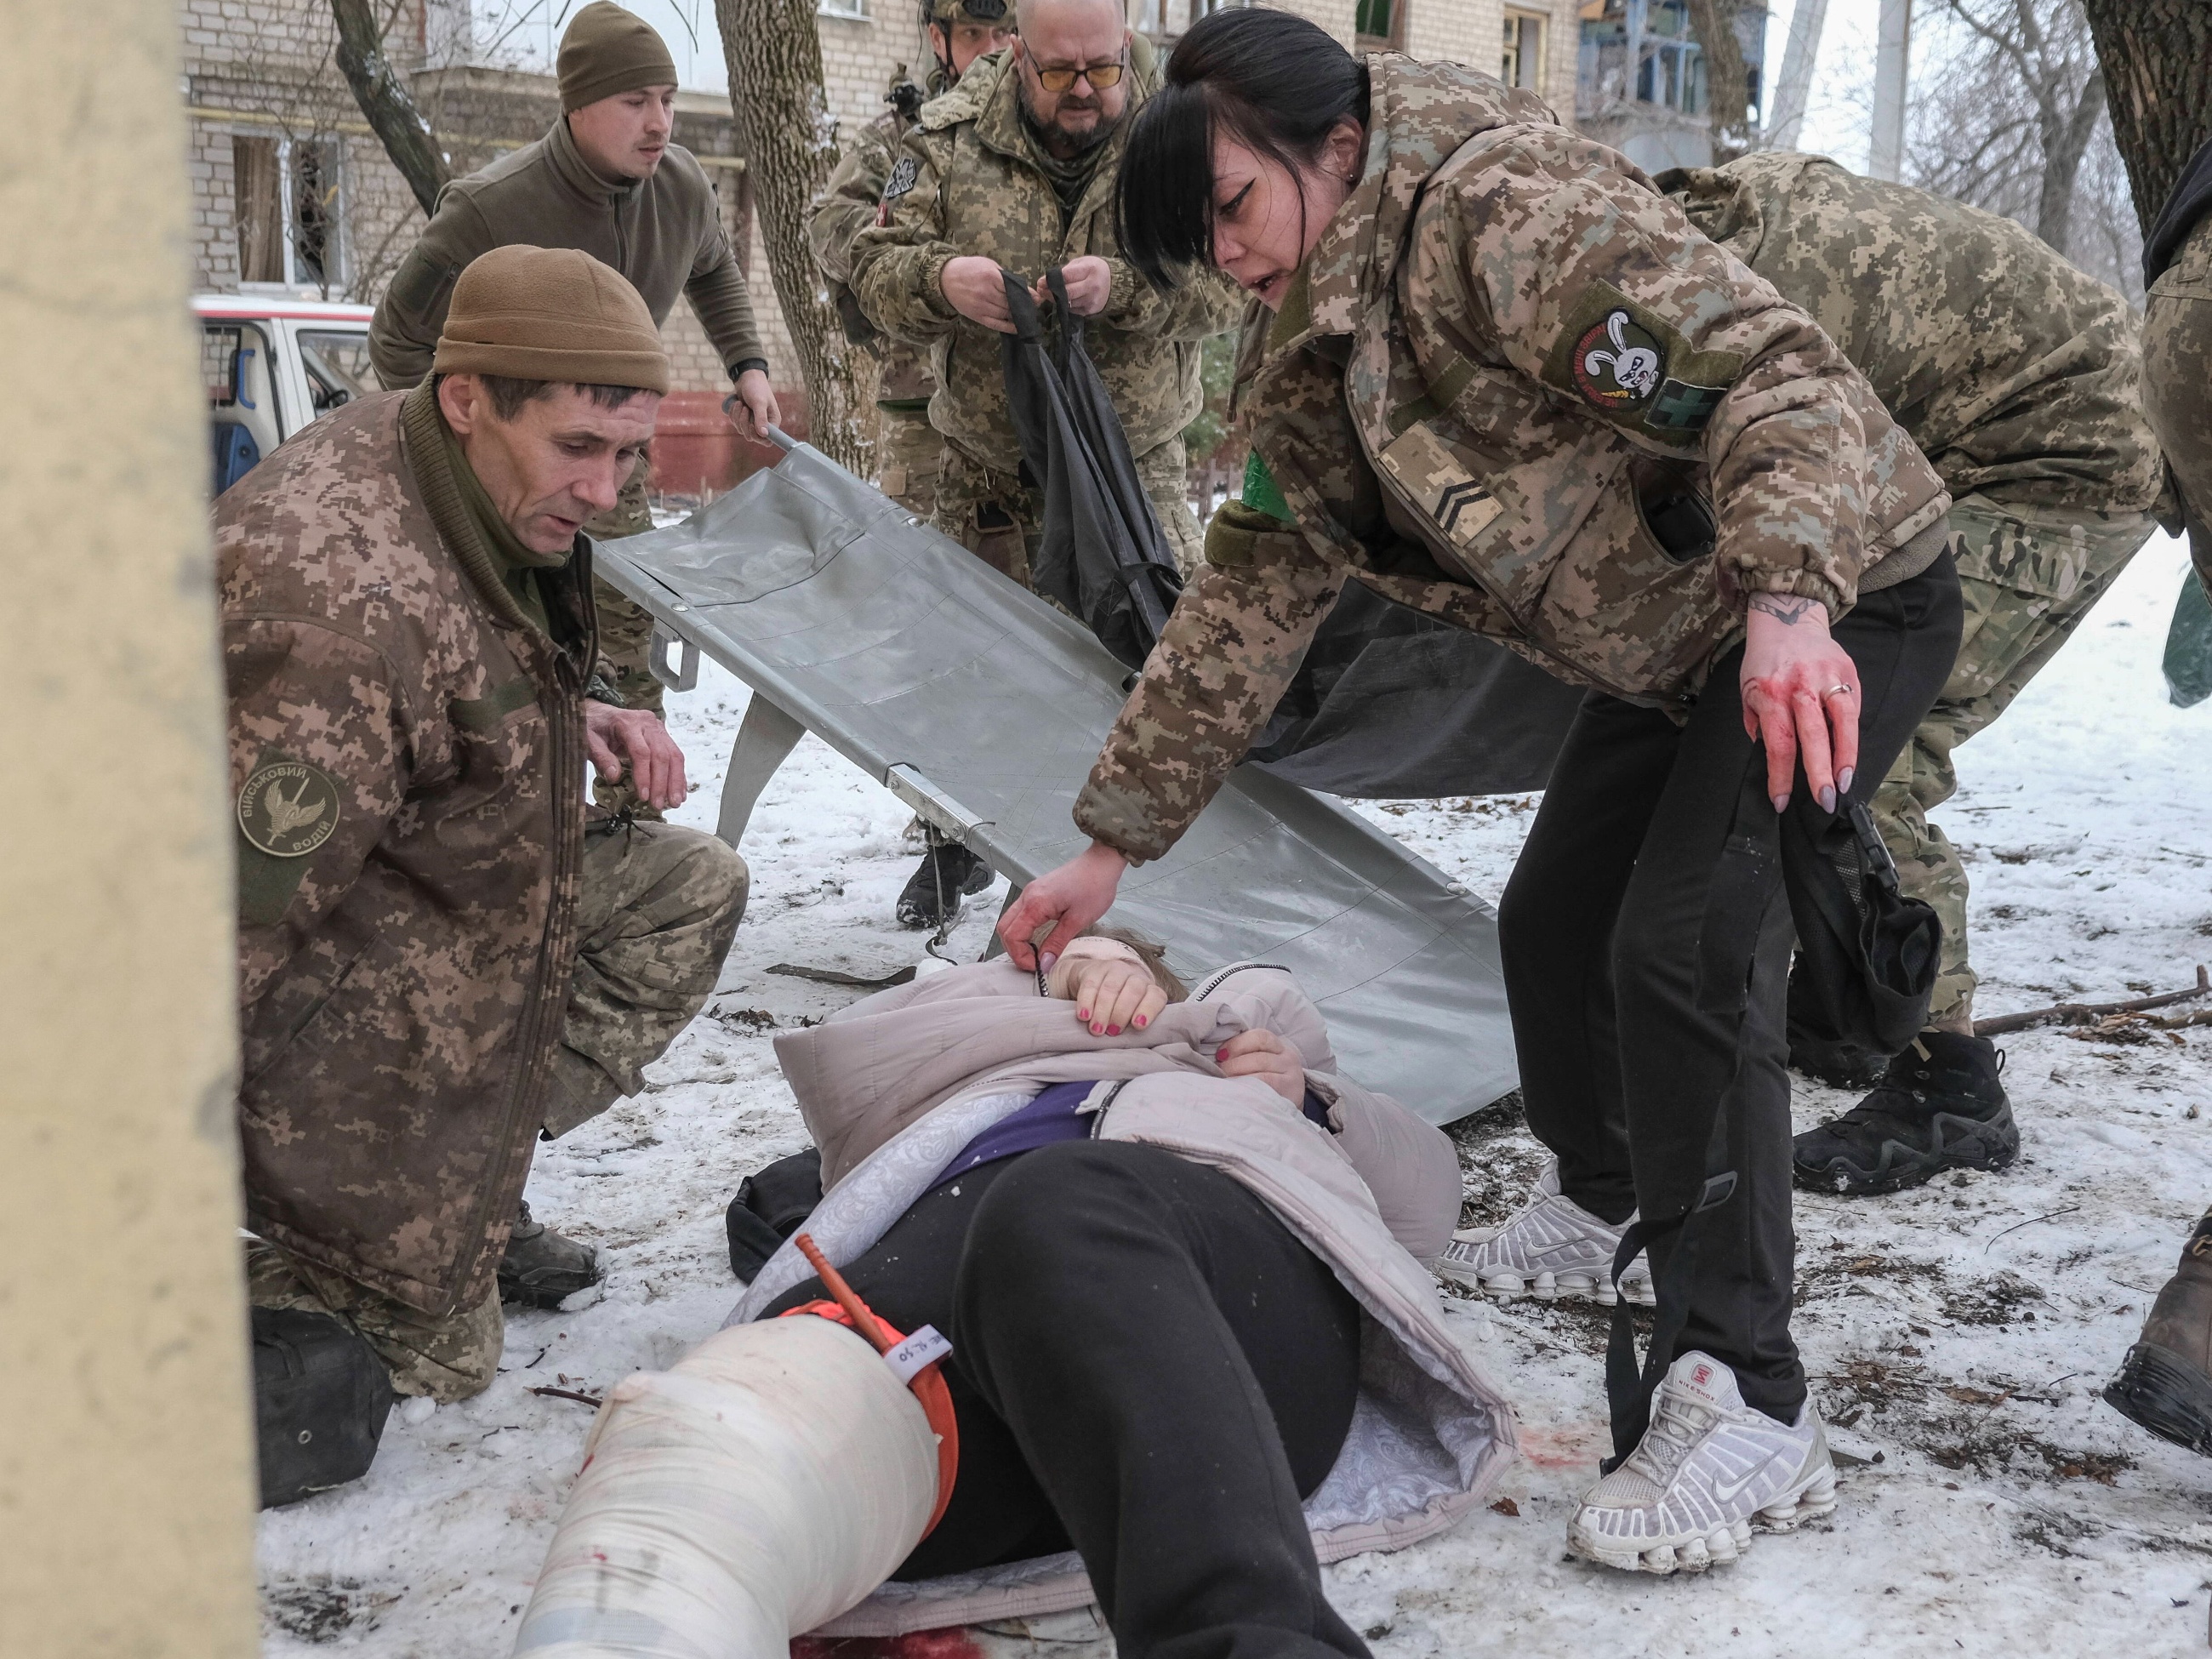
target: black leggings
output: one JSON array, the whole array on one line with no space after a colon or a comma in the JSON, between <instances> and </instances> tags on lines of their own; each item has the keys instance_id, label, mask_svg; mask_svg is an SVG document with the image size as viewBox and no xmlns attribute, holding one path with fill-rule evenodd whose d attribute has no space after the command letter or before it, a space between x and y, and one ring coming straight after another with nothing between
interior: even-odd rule
<instances>
[{"instance_id":1,"label":"black leggings","mask_svg":"<svg viewBox=\"0 0 2212 1659\"><path fill-rule=\"evenodd\" d=\"M921 1198L874 1247L841 1270L858 1294L900 1331L932 1323L955 1345L945 1370L961 1435L959 1473L946 1515L894 1576L914 1580L1077 1548L1124 1656L1212 1659L1367 1652L1325 1600L1299 1501L1324 1480L1348 1432L1358 1388L1360 1317L1356 1301L1260 1201L1229 1176L1152 1146L1084 1140L1050 1146L976 1170ZM812 1279L771 1304L770 1316L823 1294Z\"/></svg>"},{"instance_id":2,"label":"black leggings","mask_svg":"<svg viewBox=\"0 0 2212 1659\"><path fill-rule=\"evenodd\" d=\"M1694 1348L1732 1367L1746 1403L1790 1421L1808 1392L1790 1327L1793 1284L1790 1095L1784 1007L1794 926L1778 878L1750 962L1748 1007L1740 1018L1702 1010L1697 994L1701 928L1717 870L1747 781L1765 775L1765 752L1742 729L1740 648L1719 659L1685 726L1660 713L1592 692L1571 727L1499 907L1500 949L1530 1129L1558 1157L1564 1194L1607 1222L1683 1215L1704 1186L1715 1111L1725 1101L1734 1195L1711 1215L1682 1333L1665 1362ZM1858 668L1863 699L1853 799L1868 800L1948 679L1959 647L1962 602L1948 555L1920 575L1864 598L1832 631ZM1799 773L1790 811L1825 820ZM1675 1236L1653 1243L1651 1267L1662 1275Z\"/></svg>"}]
</instances>

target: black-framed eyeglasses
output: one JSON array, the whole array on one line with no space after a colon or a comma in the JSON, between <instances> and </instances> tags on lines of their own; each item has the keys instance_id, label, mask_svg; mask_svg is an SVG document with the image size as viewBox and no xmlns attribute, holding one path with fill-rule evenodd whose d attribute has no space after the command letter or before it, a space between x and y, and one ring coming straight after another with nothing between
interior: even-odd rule
<instances>
[{"instance_id":1,"label":"black-framed eyeglasses","mask_svg":"<svg viewBox=\"0 0 2212 1659\"><path fill-rule=\"evenodd\" d=\"M1116 86L1126 71L1127 46L1116 62L1080 68L1057 67L1049 69L1032 64L1032 67L1040 84L1048 91L1060 93L1069 90L1078 78L1085 79L1094 90L1104 90Z\"/></svg>"}]
</instances>

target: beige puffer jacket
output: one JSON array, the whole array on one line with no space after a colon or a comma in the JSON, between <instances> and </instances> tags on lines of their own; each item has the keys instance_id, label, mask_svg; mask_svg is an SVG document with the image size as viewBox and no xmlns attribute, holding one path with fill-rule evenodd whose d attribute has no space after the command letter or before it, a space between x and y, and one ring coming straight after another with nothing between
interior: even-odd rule
<instances>
[{"instance_id":1,"label":"beige puffer jacket","mask_svg":"<svg viewBox=\"0 0 2212 1659\"><path fill-rule=\"evenodd\" d=\"M1337 1466L1305 1506L1321 1560L1405 1547L1446 1528L1480 1500L1516 1454L1510 1405L1448 1330L1434 1279L1416 1258L1441 1252L1456 1220L1461 1185L1449 1140L1397 1103L1337 1075L1323 1020L1285 969L1255 964L1225 969L1139 1032L1094 1038L1064 1001L1040 997L1035 978L1001 961L958 968L866 1000L821 1025L779 1036L776 1051L823 1158L824 1196L806 1229L834 1264L854 1260L880 1237L971 1138L1054 1083L1093 1079L1115 1085L1095 1092L1093 1138L1152 1144L1223 1170L1252 1191L1333 1270L1364 1307L1362 1397ZM877 1635L1068 1610L1094 1601L1079 1559L1073 1553L919 1583L890 1583L818 1634ZM1257 1027L1276 1031L1300 1050L1310 1089L1330 1105L1330 1129L1320 1129L1259 1079L1224 1078L1208 1056L1237 1032ZM811 1271L788 1244L763 1267L726 1322L750 1320Z\"/></svg>"}]
</instances>

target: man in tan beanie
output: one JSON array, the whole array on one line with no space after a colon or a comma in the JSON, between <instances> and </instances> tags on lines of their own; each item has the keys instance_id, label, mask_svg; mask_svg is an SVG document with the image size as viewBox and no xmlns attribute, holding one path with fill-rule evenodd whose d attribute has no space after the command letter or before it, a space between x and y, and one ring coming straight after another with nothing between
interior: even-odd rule
<instances>
[{"instance_id":1,"label":"man in tan beanie","mask_svg":"<svg viewBox=\"0 0 2212 1659\"><path fill-rule=\"evenodd\" d=\"M629 775L655 807L684 799L684 757L655 716L616 706L599 681L587 522L610 511L641 459L669 372L653 319L622 276L580 251L503 246L460 274L427 381L351 403L275 454L216 504L239 865L239 970L244 1067L239 1102L256 1309L319 1316L318 1333L382 1389L453 1400L486 1387L501 1348L501 1295L550 1304L597 1280L593 1252L530 1223L520 1201L535 1139L564 1133L625 1095L711 994L744 903L748 874L735 852L699 831L611 818L582 805L586 757L605 775Z\"/></svg>"},{"instance_id":2,"label":"man in tan beanie","mask_svg":"<svg viewBox=\"0 0 2212 1659\"><path fill-rule=\"evenodd\" d=\"M372 360L386 387L411 388L428 373L459 273L483 252L510 243L580 249L618 270L636 288L656 325L665 323L680 292L687 295L734 383L743 426L757 434L781 418L744 282L708 174L691 153L672 142L677 73L665 42L646 21L606 0L593 0L574 14L558 49L557 74L563 112L544 137L447 186L420 240L402 262L376 309L370 340ZM630 707L661 712L663 688L647 667L652 623L643 611L604 582L597 588L604 651L614 665L613 684ZM600 539L649 530L646 468L638 467L615 507L591 526ZM628 804L654 816L630 791L603 787L601 805Z\"/></svg>"}]
</instances>

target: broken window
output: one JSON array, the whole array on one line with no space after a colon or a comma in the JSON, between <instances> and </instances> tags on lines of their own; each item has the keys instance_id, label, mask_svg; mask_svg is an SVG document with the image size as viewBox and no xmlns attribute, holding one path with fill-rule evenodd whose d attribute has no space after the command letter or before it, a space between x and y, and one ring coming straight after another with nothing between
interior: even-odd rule
<instances>
[{"instance_id":1,"label":"broken window","mask_svg":"<svg viewBox=\"0 0 2212 1659\"><path fill-rule=\"evenodd\" d=\"M339 147L332 141L234 135L233 139L234 206L240 283L318 287L326 290L343 286L341 175Z\"/></svg>"}]
</instances>

